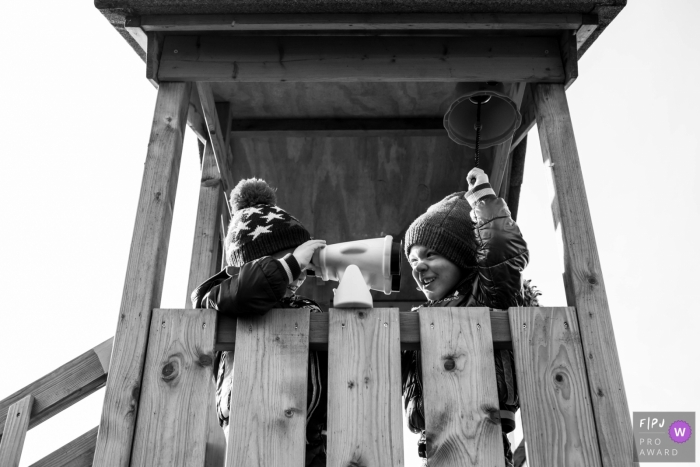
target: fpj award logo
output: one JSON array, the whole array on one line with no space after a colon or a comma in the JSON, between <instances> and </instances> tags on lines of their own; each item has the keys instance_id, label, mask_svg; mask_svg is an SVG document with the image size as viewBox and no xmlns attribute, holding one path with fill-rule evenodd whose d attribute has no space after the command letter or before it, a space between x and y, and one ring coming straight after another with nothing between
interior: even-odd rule
<instances>
[{"instance_id":1,"label":"fpj award logo","mask_svg":"<svg viewBox=\"0 0 700 467\"><path fill-rule=\"evenodd\" d=\"M639 462L695 462L695 412L633 412L633 429L635 441L635 446L638 456Z\"/></svg>"}]
</instances>

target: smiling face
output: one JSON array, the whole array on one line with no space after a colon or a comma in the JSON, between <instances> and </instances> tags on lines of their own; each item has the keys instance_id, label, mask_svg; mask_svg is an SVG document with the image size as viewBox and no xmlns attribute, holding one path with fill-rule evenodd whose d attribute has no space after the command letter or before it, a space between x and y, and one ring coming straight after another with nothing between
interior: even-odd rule
<instances>
[{"instance_id":1,"label":"smiling face","mask_svg":"<svg viewBox=\"0 0 700 467\"><path fill-rule=\"evenodd\" d=\"M458 267L446 258L434 250L420 245L413 245L410 250L408 259L412 269L412 276L416 281L420 289L425 295L428 300L438 300L445 297L449 293L453 291L459 282L461 277L461 273Z\"/></svg>"}]
</instances>

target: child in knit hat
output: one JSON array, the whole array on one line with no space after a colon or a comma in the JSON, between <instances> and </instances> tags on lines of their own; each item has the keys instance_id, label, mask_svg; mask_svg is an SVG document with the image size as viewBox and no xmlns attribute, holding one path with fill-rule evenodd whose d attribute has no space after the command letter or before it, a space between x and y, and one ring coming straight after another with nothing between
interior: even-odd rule
<instances>
[{"instance_id":1,"label":"child in knit hat","mask_svg":"<svg viewBox=\"0 0 700 467\"><path fill-rule=\"evenodd\" d=\"M487 307L501 309L519 305L524 306L535 305L529 298L537 298L523 292L521 273L527 264L529 255L527 246L503 199L497 198L488 181L488 177L481 169L475 168L468 175L469 191L452 194L432 206L410 225L405 235L405 253L411 266L413 278L428 300L422 307ZM419 451L420 457L432 456L441 446L431 446L426 454L420 351L409 351L402 354L402 381L409 428L415 433L422 433ZM503 438L505 465L512 466L512 455L506 433L515 429L514 413L519 408L512 350L497 350L494 354Z\"/></svg>"},{"instance_id":2,"label":"child in knit hat","mask_svg":"<svg viewBox=\"0 0 700 467\"><path fill-rule=\"evenodd\" d=\"M225 241L225 255L228 267L203 283L192 294L193 307L215 309L221 313L237 316L263 315L272 308L305 308L312 312L322 312L315 302L295 295L296 289L305 281L307 268L313 269L311 258L316 250L325 246L325 240L312 240L310 234L297 219L276 205L275 191L263 180L252 178L238 183L231 194L230 200L233 213ZM322 388L327 386L327 353L309 352L309 361L306 466L325 467L325 439L320 432L325 429L326 415L326 395ZM217 387L216 404L220 424L227 435L230 418L230 399L233 381L233 352L217 352L214 367Z\"/></svg>"}]
</instances>

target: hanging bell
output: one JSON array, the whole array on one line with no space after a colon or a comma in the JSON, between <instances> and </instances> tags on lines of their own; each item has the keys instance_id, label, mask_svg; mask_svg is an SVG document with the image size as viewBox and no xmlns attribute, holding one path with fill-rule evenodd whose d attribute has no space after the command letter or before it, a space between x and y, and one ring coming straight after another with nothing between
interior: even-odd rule
<instances>
[{"instance_id":1,"label":"hanging bell","mask_svg":"<svg viewBox=\"0 0 700 467\"><path fill-rule=\"evenodd\" d=\"M481 126L479 147L485 148L499 144L509 139L521 124L521 116L514 98L520 87L516 84L490 83L458 83L452 98L448 100L449 107L444 115L443 124L450 138L458 144L475 148L476 142L477 106L481 101L480 118Z\"/></svg>"}]
</instances>

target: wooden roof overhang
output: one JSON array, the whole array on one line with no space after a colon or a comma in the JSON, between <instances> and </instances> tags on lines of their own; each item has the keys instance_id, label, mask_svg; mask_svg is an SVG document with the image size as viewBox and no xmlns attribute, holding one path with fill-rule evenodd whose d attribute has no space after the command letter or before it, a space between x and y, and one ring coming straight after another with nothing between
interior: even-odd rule
<instances>
[{"instance_id":1,"label":"wooden roof overhang","mask_svg":"<svg viewBox=\"0 0 700 467\"><path fill-rule=\"evenodd\" d=\"M300 218L316 237L336 242L387 235L400 239L411 221L449 193L466 189L465 175L473 166L473 150L457 145L448 138L441 120L457 82L497 81L513 83L524 121L512 140L482 152L482 168L489 173L494 187L516 213L525 155L523 140L535 121L529 83L573 83L578 73L576 61L625 2L558 2L542 0L525 2L485 2L481 10L411 12L407 9L392 12L371 10L337 13L315 10L308 5L340 6L340 2L294 2L296 12L280 12L283 3L261 2L247 9L239 2L219 2L215 8L193 2L188 6L170 7L168 1L112 2L102 11L114 23L115 16L122 18L123 31L135 49L144 51L148 78L154 82L190 81L199 83L193 89L188 123L201 140L224 146L220 133L227 136L229 148L215 150L226 188L242 178L258 175L278 187L279 204ZM402 302L422 301L408 278L392 300ZM330 301L330 288L319 287L305 292L323 303ZM228 103L227 118L216 117L215 103ZM379 294L374 299L384 300L390 298ZM525 11L512 10L516 3Z\"/></svg>"}]
</instances>

